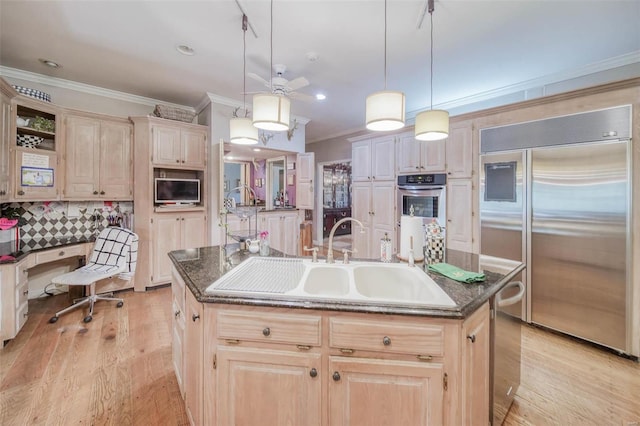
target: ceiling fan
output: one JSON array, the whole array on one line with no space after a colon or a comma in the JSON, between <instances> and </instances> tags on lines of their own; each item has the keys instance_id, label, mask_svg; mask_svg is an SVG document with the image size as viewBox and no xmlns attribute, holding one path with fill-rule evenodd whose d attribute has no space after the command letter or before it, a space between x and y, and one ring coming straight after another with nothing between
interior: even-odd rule
<instances>
[{"instance_id":1,"label":"ceiling fan","mask_svg":"<svg viewBox=\"0 0 640 426\"><path fill-rule=\"evenodd\" d=\"M261 83L268 88L271 89L271 93L291 97L292 99L296 99L308 101L314 100L314 97L306 94L295 92L297 90L307 86L311 83L304 77L299 77L292 80L288 80L282 76L286 71L286 65L280 64L275 64L273 66L276 76L272 77L271 82L254 73L247 73L247 76ZM260 93L258 92L250 92L247 94L256 93Z\"/></svg>"}]
</instances>

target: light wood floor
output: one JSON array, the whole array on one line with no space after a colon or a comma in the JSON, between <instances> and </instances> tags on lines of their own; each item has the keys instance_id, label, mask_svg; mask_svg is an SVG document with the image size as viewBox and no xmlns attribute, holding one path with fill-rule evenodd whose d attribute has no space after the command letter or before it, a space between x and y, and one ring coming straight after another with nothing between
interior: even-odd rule
<instances>
[{"instance_id":1,"label":"light wood floor","mask_svg":"<svg viewBox=\"0 0 640 426\"><path fill-rule=\"evenodd\" d=\"M0 425L184 425L188 424L171 363L170 302L171 288L163 288L143 293L121 292L126 304L120 309L105 301L97 304L92 323L82 324L83 313L78 311L62 316L56 324L49 324L48 319L54 312L68 303L65 295L29 302L30 317L20 334L0 351ZM640 425L640 364L583 343L524 325L522 384L504 425L612 425L619 426Z\"/></svg>"}]
</instances>

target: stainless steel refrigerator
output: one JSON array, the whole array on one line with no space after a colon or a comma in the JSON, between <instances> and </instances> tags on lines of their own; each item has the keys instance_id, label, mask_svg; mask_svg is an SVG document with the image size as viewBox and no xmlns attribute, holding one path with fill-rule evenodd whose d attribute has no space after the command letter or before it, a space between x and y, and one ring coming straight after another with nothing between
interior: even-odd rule
<instances>
[{"instance_id":1,"label":"stainless steel refrigerator","mask_svg":"<svg viewBox=\"0 0 640 426\"><path fill-rule=\"evenodd\" d=\"M481 223L480 244L482 254L523 261L528 267L520 279L526 287L526 298L519 313L511 307L510 315L552 329L628 353L631 347L627 333L630 316L627 295L630 291L631 193L630 165L631 151L631 106L614 108L543 120L481 130L480 219Z\"/></svg>"}]
</instances>

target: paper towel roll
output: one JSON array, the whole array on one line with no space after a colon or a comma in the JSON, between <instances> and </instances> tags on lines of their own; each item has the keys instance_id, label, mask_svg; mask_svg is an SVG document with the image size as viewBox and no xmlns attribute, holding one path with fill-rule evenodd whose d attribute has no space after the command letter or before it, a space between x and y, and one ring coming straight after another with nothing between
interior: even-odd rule
<instances>
[{"instance_id":1,"label":"paper towel roll","mask_svg":"<svg viewBox=\"0 0 640 426\"><path fill-rule=\"evenodd\" d=\"M400 249L398 257L402 260L408 261L409 256L409 252L411 248L411 236L413 240L413 253L414 261L422 261L424 258L423 250L424 242L424 235L423 218L412 216L401 216L401 228Z\"/></svg>"}]
</instances>

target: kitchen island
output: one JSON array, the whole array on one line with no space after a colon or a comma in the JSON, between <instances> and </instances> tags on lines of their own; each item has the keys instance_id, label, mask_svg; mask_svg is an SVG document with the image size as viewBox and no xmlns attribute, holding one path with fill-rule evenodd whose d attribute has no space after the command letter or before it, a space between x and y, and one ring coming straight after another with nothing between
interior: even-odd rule
<instances>
[{"instance_id":1,"label":"kitchen island","mask_svg":"<svg viewBox=\"0 0 640 426\"><path fill-rule=\"evenodd\" d=\"M170 252L173 265L174 365L189 416L195 424L213 425L248 424L277 425L408 424L485 424L489 423L490 299L525 267L516 263L495 273L478 255L453 251L446 252L446 262L464 269L485 272L484 283L462 284L435 274L428 274L455 302L455 307L420 306L413 304L379 303L282 297L278 295L210 294L205 292L207 287L251 255L242 252L226 253L220 246ZM272 256L288 257L273 251Z\"/></svg>"}]
</instances>

